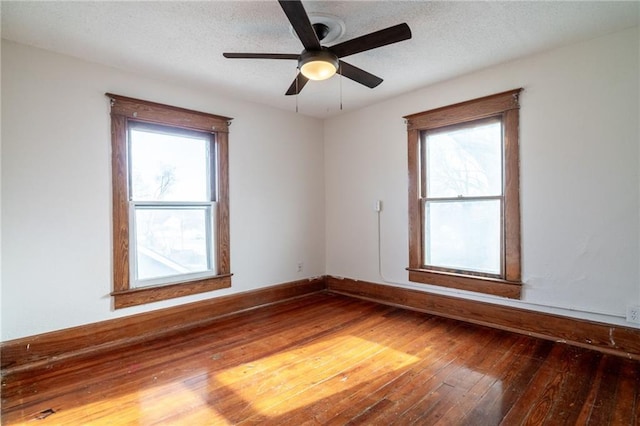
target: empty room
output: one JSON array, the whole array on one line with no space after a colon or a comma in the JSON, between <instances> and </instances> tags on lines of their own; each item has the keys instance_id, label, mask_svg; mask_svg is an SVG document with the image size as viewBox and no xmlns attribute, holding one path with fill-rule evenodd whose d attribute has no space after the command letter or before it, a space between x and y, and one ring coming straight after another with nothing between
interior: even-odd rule
<instances>
[{"instance_id":1,"label":"empty room","mask_svg":"<svg viewBox=\"0 0 640 426\"><path fill-rule=\"evenodd\" d=\"M1 1L0 341L2 425L158 425L640 425L640 1L253 1Z\"/></svg>"}]
</instances>

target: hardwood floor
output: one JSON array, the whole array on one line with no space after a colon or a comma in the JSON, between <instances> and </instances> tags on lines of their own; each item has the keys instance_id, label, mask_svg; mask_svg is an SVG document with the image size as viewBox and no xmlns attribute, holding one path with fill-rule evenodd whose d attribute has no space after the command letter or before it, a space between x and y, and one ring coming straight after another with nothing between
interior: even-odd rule
<instances>
[{"instance_id":1,"label":"hardwood floor","mask_svg":"<svg viewBox=\"0 0 640 426\"><path fill-rule=\"evenodd\" d=\"M85 358L57 362L35 371L17 373L2 379L2 423L7 425L24 424L86 425L117 424L179 424L192 425L263 424L284 425L347 424L386 425L494 425L547 424L640 425L640 362L601 353L429 315L330 294L317 294L221 319L209 325L153 342Z\"/></svg>"}]
</instances>

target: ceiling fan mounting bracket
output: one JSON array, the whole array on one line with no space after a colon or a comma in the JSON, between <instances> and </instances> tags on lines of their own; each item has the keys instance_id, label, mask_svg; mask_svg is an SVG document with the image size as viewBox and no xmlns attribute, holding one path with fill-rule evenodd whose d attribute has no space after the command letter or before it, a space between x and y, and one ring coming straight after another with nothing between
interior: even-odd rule
<instances>
[{"instance_id":1,"label":"ceiling fan mounting bracket","mask_svg":"<svg viewBox=\"0 0 640 426\"><path fill-rule=\"evenodd\" d=\"M328 26L322 23L313 23L312 26L319 40L319 41L323 41L329 33L330 29Z\"/></svg>"},{"instance_id":2,"label":"ceiling fan mounting bracket","mask_svg":"<svg viewBox=\"0 0 640 426\"><path fill-rule=\"evenodd\" d=\"M324 44L335 42L344 36L346 29L344 21L336 16L320 13L312 13L307 14L310 22L314 28L319 40ZM327 27L323 36L318 31L319 25ZM293 27L290 24L289 29L292 35L297 39L298 37Z\"/></svg>"}]
</instances>

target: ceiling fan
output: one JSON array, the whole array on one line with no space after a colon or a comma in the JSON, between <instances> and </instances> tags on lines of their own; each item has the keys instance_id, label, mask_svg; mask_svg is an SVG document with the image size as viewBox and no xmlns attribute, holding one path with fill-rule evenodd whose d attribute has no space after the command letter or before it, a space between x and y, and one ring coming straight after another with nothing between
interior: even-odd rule
<instances>
[{"instance_id":1,"label":"ceiling fan","mask_svg":"<svg viewBox=\"0 0 640 426\"><path fill-rule=\"evenodd\" d=\"M354 81L371 88L378 86L383 79L354 66L339 59L351 55L412 38L411 31L406 23L400 24L327 47L321 45L321 41L326 37L329 28L322 23L311 24L310 20L300 0L279 0L279 3L303 45L304 49L300 54L262 53L223 53L224 58L297 60L299 72L285 95L295 95L299 93L309 80L325 80L337 73Z\"/></svg>"}]
</instances>

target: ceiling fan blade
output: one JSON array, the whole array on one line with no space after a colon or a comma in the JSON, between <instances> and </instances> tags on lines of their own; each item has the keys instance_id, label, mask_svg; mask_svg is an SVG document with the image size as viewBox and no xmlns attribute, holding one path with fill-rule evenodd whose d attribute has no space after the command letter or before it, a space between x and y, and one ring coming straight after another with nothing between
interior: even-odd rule
<instances>
[{"instance_id":1,"label":"ceiling fan blade","mask_svg":"<svg viewBox=\"0 0 640 426\"><path fill-rule=\"evenodd\" d=\"M305 76L300 73L298 73L298 74L285 94L286 95L295 95L299 94L302 89L306 84L309 80Z\"/></svg>"},{"instance_id":2,"label":"ceiling fan blade","mask_svg":"<svg viewBox=\"0 0 640 426\"><path fill-rule=\"evenodd\" d=\"M343 76L348 78L356 82L371 88L375 87L382 83L383 79L354 66L343 61L339 61L339 67L337 72Z\"/></svg>"},{"instance_id":3,"label":"ceiling fan blade","mask_svg":"<svg viewBox=\"0 0 640 426\"><path fill-rule=\"evenodd\" d=\"M308 16L300 0L279 0L279 3L303 45L306 50L320 50L321 46L317 36L311 24Z\"/></svg>"},{"instance_id":4,"label":"ceiling fan blade","mask_svg":"<svg viewBox=\"0 0 640 426\"><path fill-rule=\"evenodd\" d=\"M330 47L329 50L335 54L340 58L387 45L401 41L406 40L411 38L411 31L407 23L403 23L362 36L346 41Z\"/></svg>"},{"instance_id":5,"label":"ceiling fan blade","mask_svg":"<svg viewBox=\"0 0 640 426\"><path fill-rule=\"evenodd\" d=\"M254 59L276 59L297 60L300 56L297 54L289 54L267 53L223 53L224 58L231 58Z\"/></svg>"}]
</instances>

